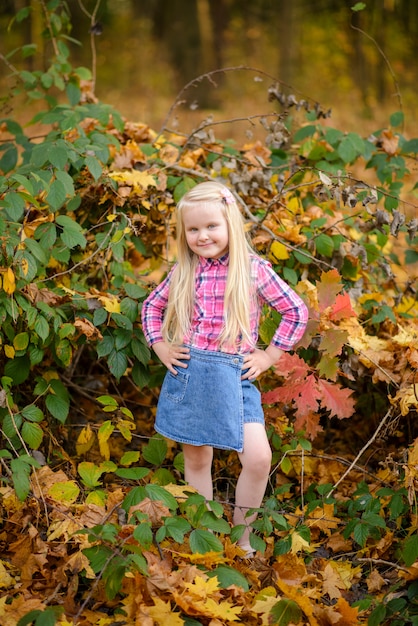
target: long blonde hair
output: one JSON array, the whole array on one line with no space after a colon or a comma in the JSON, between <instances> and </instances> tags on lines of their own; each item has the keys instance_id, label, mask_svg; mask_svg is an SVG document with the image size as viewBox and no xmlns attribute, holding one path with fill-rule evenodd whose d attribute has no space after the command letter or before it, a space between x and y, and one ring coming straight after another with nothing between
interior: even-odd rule
<instances>
[{"instance_id":1,"label":"long blonde hair","mask_svg":"<svg viewBox=\"0 0 418 626\"><path fill-rule=\"evenodd\" d=\"M187 243L183 220L183 214L186 209L199 203L203 207L220 207L227 222L229 239L229 265L224 300L224 326L219 339L219 344L235 346L243 341L252 342L250 327L250 303L252 295L251 284L251 268L250 255L252 251L244 229L243 218L233 195L227 187L217 182L203 182L195 186L184 195L177 207L177 244L178 262L172 276L168 303L162 329L164 339L170 343L181 344L190 330L195 298L195 275L199 257L191 251Z\"/></svg>"}]
</instances>

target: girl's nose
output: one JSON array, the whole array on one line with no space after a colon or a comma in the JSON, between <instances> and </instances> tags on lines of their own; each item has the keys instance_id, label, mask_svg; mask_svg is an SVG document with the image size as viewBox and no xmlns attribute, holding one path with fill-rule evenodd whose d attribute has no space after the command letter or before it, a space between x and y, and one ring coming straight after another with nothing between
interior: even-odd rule
<instances>
[{"instance_id":1,"label":"girl's nose","mask_svg":"<svg viewBox=\"0 0 418 626\"><path fill-rule=\"evenodd\" d=\"M199 241L204 241L208 239L208 235L206 231L200 231L199 234Z\"/></svg>"}]
</instances>

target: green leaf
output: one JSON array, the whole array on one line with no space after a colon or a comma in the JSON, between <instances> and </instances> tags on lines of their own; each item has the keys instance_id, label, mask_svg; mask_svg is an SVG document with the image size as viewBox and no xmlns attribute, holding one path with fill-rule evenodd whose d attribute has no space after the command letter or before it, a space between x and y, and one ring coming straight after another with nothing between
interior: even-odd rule
<instances>
[{"instance_id":1,"label":"green leaf","mask_svg":"<svg viewBox=\"0 0 418 626\"><path fill-rule=\"evenodd\" d=\"M60 208L64 203L66 199L66 192L65 188L63 184L60 180L54 180L51 185L46 197L46 201L54 212Z\"/></svg>"},{"instance_id":2,"label":"green leaf","mask_svg":"<svg viewBox=\"0 0 418 626\"><path fill-rule=\"evenodd\" d=\"M65 423L68 416L69 410L69 399L65 399L59 396L52 394L48 394L45 400L45 403L48 410L51 414L54 417L61 423Z\"/></svg>"},{"instance_id":3,"label":"green leaf","mask_svg":"<svg viewBox=\"0 0 418 626\"><path fill-rule=\"evenodd\" d=\"M112 409L116 409L119 405L116 399L111 396L107 395L102 395L97 398L97 401L101 404L106 407L112 407Z\"/></svg>"},{"instance_id":4,"label":"green leaf","mask_svg":"<svg viewBox=\"0 0 418 626\"><path fill-rule=\"evenodd\" d=\"M50 330L48 322L42 314L39 314L36 319L34 326L34 330L40 338L44 341L48 338Z\"/></svg>"},{"instance_id":5,"label":"green leaf","mask_svg":"<svg viewBox=\"0 0 418 626\"><path fill-rule=\"evenodd\" d=\"M93 488L101 485L99 480L103 473L109 472L113 472L117 470L117 466L113 462L110 461L102 463L98 466L91 462L83 462L79 463L78 467L78 471L83 481L88 488Z\"/></svg>"},{"instance_id":6,"label":"green leaf","mask_svg":"<svg viewBox=\"0 0 418 626\"><path fill-rule=\"evenodd\" d=\"M106 322L108 314L106 310L102 307L95 309L93 316L93 323L95 326L99 326L104 323Z\"/></svg>"},{"instance_id":7,"label":"green leaf","mask_svg":"<svg viewBox=\"0 0 418 626\"><path fill-rule=\"evenodd\" d=\"M406 539L403 545L401 554L404 561L407 567L410 567L418 558L418 534L416 533Z\"/></svg>"},{"instance_id":8,"label":"green leaf","mask_svg":"<svg viewBox=\"0 0 418 626\"><path fill-rule=\"evenodd\" d=\"M177 510L177 502L175 498L165 489L161 486L152 484L145 485L145 490L149 498L154 501L160 501L164 504L171 510Z\"/></svg>"},{"instance_id":9,"label":"green leaf","mask_svg":"<svg viewBox=\"0 0 418 626\"><path fill-rule=\"evenodd\" d=\"M34 257L44 266L46 266L50 257L50 251L41 246L39 242L34 239L27 238L24 243Z\"/></svg>"},{"instance_id":10,"label":"green leaf","mask_svg":"<svg viewBox=\"0 0 418 626\"><path fill-rule=\"evenodd\" d=\"M39 424L34 423L30 422L24 422L22 427L21 434L23 439L29 446L31 448L35 450L39 448L43 438L43 431Z\"/></svg>"},{"instance_id":11,"label":"green leaf","mask_svg":"<svg viewBox=\"0 0 418 626\"><path fill-rule=\"evenodd\" d=\"M248 592L250 588L247 580L243 574L242 574L234 568L226 565L218 565L215 569L210 571L207 575L211 578L215 576L218 580L220 588L224 588L225 589L233 585L243 588L245 592Z\"/></svg>"},{"instance_id":12,"label":"green leaf","mask_svg":"<svg viewBox=\"0 0 418 626\"><path fill-rule=\"evenodd\" d=\"M369 617L367 622L368 626L381 626L385 622L386 614L386 608L383 603L378 605L372 612Z\"/></svg>"},{"instance_id":13,"label":"green leaf","mask_svg":"<svg viewBox=\"0 0 418 626\"><path fill-rule=\"evenodd\" d=\"M187 520L181 517L169 517L164 520L164 526L166 531L166 535L170 536L175 542L182 543L184 540L184 535L191 530L191 526Z\"/></svg>"},{"instance_id":14,"label":"green leaf","mask_svg":"<svg viewBox=\"0 0 418 626\"><path fill-rule=\"evenodd\" d=\"M16 146L10 144L4 152L0 159L0 170L5 174L11 172L16 166L18 158L18 152Z\"/></svg>"},{"instance_id":15,"label":"green leaf","mask_svg":"<svg viewBox=\"0 0 418 626\"><path fill-rule=\"evenodd\" d=\"M190 546L192 553L197 554L204 554L208 552L222 552L223 548L223 543L210 532L206 530L196 529L191 532L189 540Z\"/></svg>"},{"instance_id":16,"label":"green leaf","mask_svg":"<svg viewBox=\"0 0 418 626\"><path fill-rule=\"evenodd\" d=\"M200 524L210 530L225 534L230 534L231 528L229 524L226 520L222 518L218 518L212 511L207 511L201 516Z\"/></svg>"},{"instance_id":17,"label":"green leaf","mask_svg":"<svg viewBox=\"0 0 418 626\"><path fill-rule=\"evenodd\" d=\"M27 332L23 332L16 335L13 340L13 346L17 351L20 350L25 350L27 347L29 343L29 335Z\"/></svg>"},{"instance_id":18,"label":"green leaf","mask_svg":"<svg viewBox=\"0 0 418 626\"><path fill-rule=\"evenodd\" d=\"M128 451L123 454L123 455L120 460L121 465L128 466L139 461L140 455L138 451Z\"/></svg>"},{"instance_id":19,"label":"green leaf","mask_svg":"<svg viewBox=\"0 0 418 626\"><path fill-rule=\"evenodd\" d=\"M330 258L333 256L334 248L334 243L333 238L328 235L321 233L315 240L315 244L317 252L321 255Z\"/></svg>"},{"instance_id":20,"label":"green leaf","mask_svg":"<svg viewBox=\"0 0 418 626\"><path fill-rule=\"evenodd\" d=\"M302 612L296 601L285 598L278 601L271 609L269 622L277 626L287 626L291 622L296 624L299 623L302 617Z\"/></svg>"},{"instance_id":21,"label":"green leaf","mask_svg":"<svg viewBox=\"0 0 418 626\"><path fill-rule=\"evenodd\" d=\"M95 180L97 181L100 177L102 174L103 169L99 161L96 157L90 156L85 157L85 162L86 166Z\"/></svg>"},{"instance_id":22,"label":"green leaf","mask_svg":"<svg viewBox=\"0 0 418 626\"><path fill-rule=\"evenodd\" d=\"M187 176L185 176L176 186L173 193L174 201L177 203L186 192L193 188L196 184L195 180Z\"/></svg>"},{"instance_id":23,"label":"green leaf","mask_svg":"<svg viewBox=\"0 0 418 626\"><path fill-rule=\"evenodd\" d=\"M4 206L7 214L10 219L15 222L19 221L22 217L24 213L25 207L25 201L23 197L18 193L14 191L10 191L10 192L6 194L4 199L2 202L2 206Z\"/></svg>"},{"instance_id":24,"label":"green leaf","mask_svg":"<svg viewBox=\"0 0 418 626\"><path fill-rule=\"evenodd\" d=\"M84 249L86 245L87 241L83 234L79 231L75 230L76 229L65 228L61 234L60 237L62 241L68 248L72 249L78 246Z\"/></svg>"},{"instance_id":25,"label":"green leaf","mask_svg":"<svg viewBox=\"0 0 418 626\"><path fill-rule=\"evenodd\" d=\"M142 453L144 459L153 465L158 466L162 464L166 457L168 447L165 439L159 436L155 436L150 439L148 444L143 448Z\"/></svg>"},{"instance_id":26,"label":"green leaf","mask_svg":"<svg viewBox=\"0 0 418 626\"><path fill-rule=\"evenodd\" d=\"M365 9L367 5L363 2L357 2L353 7L352 5L351 10L355 12L361 11Z\"/></svg>"},{"instance_id":27,"label":"green leaf","mask_svg":"<svg viewBox=\"0 0 418 626\"><path fill-rule=\"evenodd\" d=\"M129 480L134 480L139 481L146 477L150 472L150 468L140 467L136 467L132 468L119 468L115 473L118 477L123 478Z\"/></svg>"},{"instance_id":28,"label":"green leaf","mask_svg":"<svg viewBox=\"0 0 418 626\"><path fill-rule=\"evenodd\" d=\"M358 523L354 528L353 536L355 541L362 547L364 547L369 536L370 532L370 528L368 524L366 524Z\"/></svg>"},{"instance_id":29,"label":"green leaf","mask_svg":"<svg viewBox=\"0 0 418 626\"><path fill-rule=\"evenodd\" d=\"M39 464L32 458L27 455L23 455L14 459L10 463L13 483L17 496L20 501L24 501L30 490L30 478L31 466L39 467Z\"/></svg>"},{"instance_id":30,"label":"green leaf","mask_svg":"<svg viewBox=\"0 0 418 626\"><path fill-rule=\"evenodd\" d=\"M67 163L68 157L68 152L65 145L51 145L46 148L48 158L51 164L62 171Z\"/></svg>"},{"instance_id":31,"label":"green leaf","mask_svg":"<svg viewBox=\"0 0 418 626\"><path fill-rule=\"evenodd\" d=\"M44 420L44 415L41 409L39 409L35 404L31 404L24 407L21 411L22 416L27 420L34 422L40 422Z\"/></svg>"},{"instance_id":32,"label":"green leaf","mask_svg":"<svg viewBox=\"0 0 418 626\"><path fill-rule=\"evenodd\" d=\"M21 357L16 357L12 360L7 361L4 367L4 374L12 379L15 385L19 385L25 381L28 377L30 372L30 361L29 356L25 355Z\"/></svg>"},{"instance_id":33,"label":"green leaf","mask_svg":"<svg viewBox=\"0 0 418 626\"><path fill-rule=\"evenodd\" d=\"M141 522L141 523L137 525L133 532L133 536L138 542L143 549L148 549L152 545L153 539L153 535L150 523L145 522Z\"/></svg>"},{"instance_id":34,"label":"green leaf","mask_svg":"<svg viewBox=\"0 0 418 626\"><path fill-rule=\"evenodd\" d=\"M127 368L128 364L127 357L125 353L117 350L113 350L110 354L108 358L108 365L111 372L115 377L118 380L123 376Z\"/></svg>"}]
</instances>

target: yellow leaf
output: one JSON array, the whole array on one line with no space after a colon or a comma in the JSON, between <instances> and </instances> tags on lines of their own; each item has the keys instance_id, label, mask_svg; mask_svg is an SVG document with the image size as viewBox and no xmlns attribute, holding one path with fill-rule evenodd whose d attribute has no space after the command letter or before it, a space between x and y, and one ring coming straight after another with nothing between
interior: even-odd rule
<instances>
[{"instance_id":1,"label":"yellow leaf","mask_svg":"<svg viewBox=\"0 0 418 626\"><path fill-rule=\"evenodd\" d=\"M15 290L15 276L12 269L8 268L4 274L3 279L3 288L5 292L9 294L13 294Z\"/></svg>"},{"instance_id":2,"label":"yellow leaf","mask_svg":"<svg viewBox=\"0 0 418 626\"><path fill-rule=\"evenodd\" d=\"M29 264L27 260L23 258L21 262L21 266L23 274L26 278L29 268Z\"/></svg>"},{"instance_id":3,"label":"yellow leaf","mask_svg":"<svg viewBox=\"0 0 418 626\"><path fill-rule=\"evenodd\" d=\"M294 555L295 554L300 551L304 550L308 552L312 551L313 548L310 546L309 542L304 539L303 538L297 531L294 531L291 536L292 540L291 551Z\"/></svg>"},{"instance_id":4,"label":"yellow leaf","mask_svg":"<svg viewBox=\"0 0 418 626\"><path fill-rule=\"evenodd\" d=\"M270 260L274 262L276 260L284 260L289 258L289 254L288 250L285 245L277 241L273 241L270 250Z\"/></svg>"},{"instance_id":5,"label":"yellow leaf","mask_svg":"<svg viewBox=\"0 0 418 626\"><path fill-rule=\"evenodd\" d=\"M15 585L15 580L7 571L5 566L1 560L0 561L0 588L6 589L14 585Z\"/></svg>"},{"instance_id":6,"label":"yellow leaf","mask_svg":"<svg viewBox=\"0 0 418 626\"><path fill-rule=\"evenodd\" d=\"M64 502L70 504L74 503L77 499L79 495L80 491L78 486L75 481L70 480L68 481L64 481L58 482L52 485L48 490L48 495L55 500L60 502Z\"/></svg>"},{"instance_id":7,"label":"yellow leaf","mask_svg":"<svg viewBox=\"0 0 418 626\"><path fill-rule=\"evenodd\" d=\"M412 323L409 327L405 328L398 326L398 333L392 337L393 342L405 347L406 346L412 346L417 345L418 341L418 330L413 328ZM397 308L397 312L405 312L406 308L401 311L401 309Z\"/></svg>"},{"instance_id":8,"label":"yellow leaf","mask_svg":"<svg viewBox=\"0 0 418 626\"><path fill-rule=\"evenodd\" d=\"M101 454L106 460L110 460L110 449L108 443L109 438L113 432L115 427L110 420L106 420L99 429L98 434L99 445Z\"/></svg>"},{"instance_id":9,"label":"yellow leaf","mask_svg":"<svg viewBox=\"0 0 418 626\"><path fill-rule=\"evenodd\" d=\"M110 313L120 313L120 304L116 297L112 296L99 296L98 299L103 305L104 309Z\"/></svg>"},{"instance_id":10,"label":"yellow leaf","mask_svg":"<svg viewBox=\"0 0 418 626\"><path fill-rule=\"evenodd\" d=\"M108 215L106 219L110 222L113 222L117 217L117 215L115 214L110 214L112 215Z\"/></svg>"},{"instance_id":11,"label":"yellow leaf","mask_svg":"<svg viewBox=\"0 0 418 626\"><path fill-rule=\"evenodd\" d=\"M156 188L156 182L153 176L146 171L128 170L126 171L117 171L110 173L110 177L117 182L123 185L128 185L132 187L134 191L141 191L151 186Z\"/></svg>"},{"instance_id":12,"label":"yellow leaf","mask_svg":"<svg viewBox=\"0 0 418 626\"><path fill-rule=\"evenodd\" d=\"M14 359L15 353L15 349L10 345L5 345L4 347L4 351L8 359Z\"/></svg>"},{"instance_id":13,"label":"yellow leaf","mask_svg":"<svg viewBox=\"0 0 418 626\"><path fill-rule=\"evenodd\" d=\"M396 405L398 402L401 412L402 416L406 416L411 411L413 407L418 407L418 383L415 383L405 388L401 388L394 397L388 397L392 405Z\"/></svg>"},{"instance_id":14,"label":"yellow leaf","mask_svg":"<svg viewBox=\"0 0 418 626\"><path fill-rule=\"evenodd\" d=\"M154 607L146 607L145 612L149 614L155 621L159 626L184 626L184 621L178 613L174 613L171 607L170 601L165 602L161 599L157 597L153 597Z\"/></svg>"},{"instance_id":15,"label":"yellow leaf","mask_svg":"<svg viewBox=\"0 0 418 626\"><path fill-rule=\"evenodd\" d=\"M95 505L100 507L104 507L106 502L106 494L105 492L100 490L96 490L89 493L86 499L86 504L90 504Z\"/></svg>"}]
</instances>

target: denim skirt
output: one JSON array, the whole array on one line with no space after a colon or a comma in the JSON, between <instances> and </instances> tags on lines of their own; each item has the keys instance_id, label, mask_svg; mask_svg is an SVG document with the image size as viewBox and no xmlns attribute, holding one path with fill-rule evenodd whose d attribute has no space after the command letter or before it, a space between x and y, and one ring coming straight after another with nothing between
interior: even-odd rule
<instances>
[{"instance_id":1,"label":"denim skirt","mask_svg":"<svg viewBox=\"0 0 418 626\"><path fill-rule=\"evenodd\" d=\"M203 350L190 347L190 360L186 360L187 368L176 368L177 376L167 370L159 397L155 425L155 430L164 436L177 442L198 446L205 445L217 448L242 452L243 448L244 423L253 422L264 424L264 416L261 404L261 395L256 386L249 379L241 380L243 360L243 355Z\"/></svg>"}]
</instances>

